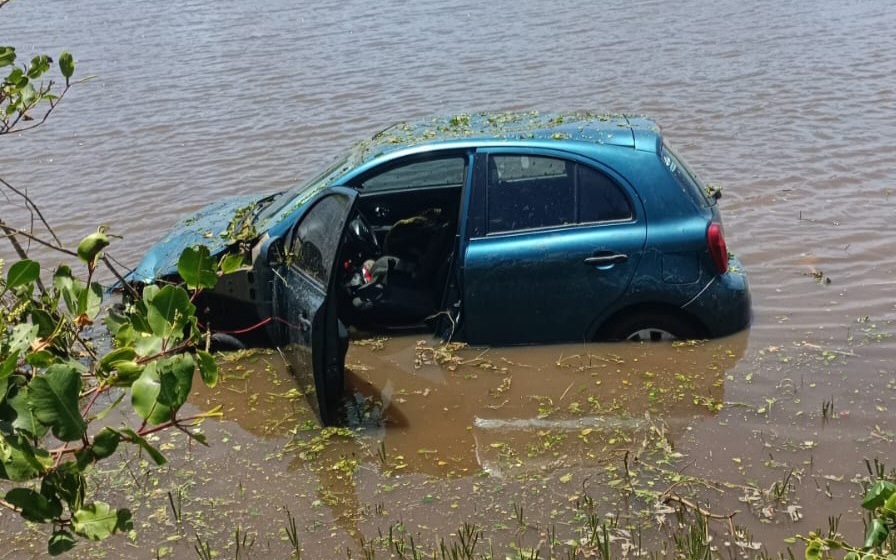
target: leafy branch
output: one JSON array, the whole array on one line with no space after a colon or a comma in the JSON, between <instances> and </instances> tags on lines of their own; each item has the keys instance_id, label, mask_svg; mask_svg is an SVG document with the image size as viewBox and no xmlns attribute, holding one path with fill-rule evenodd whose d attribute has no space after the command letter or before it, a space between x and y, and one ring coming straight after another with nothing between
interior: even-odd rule
<instances>
[{"instance_id":1,"label":"leafy branch","mask_svg":"<svg viewBox=\"0 0 896 560\"><path fill-rule=\"evenodd\" d=\"M0 189L7 201L16 196L32 217L29 231L11 226L0 219L0 235L8 240L20 260L7 264L0 258L0 490L0 507L14 511L27 521L48 525L51 529L47 552L56 556L74 548L77 537L98 540L133 529L132 512L90 498L86 478L95 463L112 458L121 444L136 445L160 465L166 458L147 441L147 435L172 428L203 444L205 439L193 429L201 420L221 414L218 409L185 416L180 413L188 397L196 371L207 386L216 385L218 373L213 356L197 348L201 340L192 299L196 291L215 286L218 277L210 259L196 264L186 257L187 272L202 276L187 289L181 286L147 287L140 294L130 287L131 303L120 313L105 314L103 288L92 278L100 261L123 283L127 285L103 252L112 243L104 225L82 240L75 251L64 246L29 194L0 178ZM0 136L30 130L44 124L74 84L75 60L69 52L61 52L55 65L63 82L47 78L55 62L49 55L36 55L27 63L18 62L15 47L0 45L0 100ZM48 248L82 264L60 265L50 275L27 253L32 243ZM102 316L114 338L111 348L96 347L89 332ZM110 413L129 398L133 412L117 427L106 421ZM36 221L44 226L50 241L33 232ZM113 400L101 410L97 410L103 394ZM86 266L86 276L74 273L72 266ZM1 9L10 0L0 0Z\"/></svg>"},{"instance_id":2,"label":"leafy branch","mask_svg":"<svg viewBox=\"0 0 896 560\"><path fill-rule=\"evenodd\" d=\"M73 56L64 50L58 58L58 68L64 79L64 86L57 94L54 89L55 82L51 80L46 81L42 79L52 66L53 60L49 55L35 55L28 64L16 64L16 48L11 46L0 46L0 69L12 67L0 86L0 135L30 130L44 124L50 115L62 100L72 86L78 83L71 80L75 66ZM33 116L38 106L42 107L38 116Z\"/></svg>"},{"instance_id":3,"label":"leafy branch","mask_svg":"<svg viewBox=\"0 0 896 560\"><path fill-rule=\"evenodd\" d=\"M104 322L114 340L111 348L99 349L84 335L103 315L103 287L89 279L109 240L98 243L94 233L81 242L76 252L61 248L66 255L77 255L87 270L86 281L78 278L67 264L57 267L44 291L36 290L42 267L31 259L20 260L7 267L0 263L0 404L0 485L9 486L0 504L29 521L51 525L52 529L47 551L56 555L72 549L78 537L99 540L133 527L130 511L88 499L85 477L95 463L112 457L120 444L136 445L158 464L164 464L165 457L146 440L148 435L172 428L201 443L206 440L192 428L205 419L221 415L219 409L191 415L182 415L196 372L206 385L215 386L219 372L213 356L200 348L202 340L192 299L197 291L213 287L219 277L206 249L190 248L181 260L183 278L192 278L192 286L147 286L139 298L106 315ZM129 395L134 426L103 424L110 411L125 403ZM112 397L112 403L97 411L102 395Z\"/></svg>"}]
</instances>

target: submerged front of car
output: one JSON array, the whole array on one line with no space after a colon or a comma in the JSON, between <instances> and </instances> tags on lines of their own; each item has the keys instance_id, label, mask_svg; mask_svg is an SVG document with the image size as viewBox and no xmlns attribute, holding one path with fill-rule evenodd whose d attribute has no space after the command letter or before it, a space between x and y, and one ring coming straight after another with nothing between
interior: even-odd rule
<instances>
[{"instance_id":1,"label":"submerged front of car","mask_svg":"<svg viewBox=\"0 0 896 560\"><path fill-rule=\"evenodd\" d=\"M151 284L156 282L170 280L176 277L178 261L183 251L187 248L201 245L207 247L211 255L219 255L240 242L239 230L252 212L263 201L270 198L270 195L244 195L221 200L204 207L198 211L181 219L166 235L146 252L140 262L126 277L129 282L139 284Z\"/></svg>"}]
</instances>

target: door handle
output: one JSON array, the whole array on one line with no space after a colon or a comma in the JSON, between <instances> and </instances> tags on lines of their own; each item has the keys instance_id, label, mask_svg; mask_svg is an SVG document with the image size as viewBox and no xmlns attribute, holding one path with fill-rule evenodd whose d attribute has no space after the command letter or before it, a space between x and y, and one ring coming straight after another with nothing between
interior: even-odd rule
<instances>
[{"instance_id":1,"label":"door handle","mask_svg":"<svg viewBox=\"0 0 896 560\"><path fill-rule=\"evenodd\" d=\"M584 259L584 264L592 266L606 266L624 263L628 260L628 255L617 253L602 253Z\"/></svg>"}]
</instances>

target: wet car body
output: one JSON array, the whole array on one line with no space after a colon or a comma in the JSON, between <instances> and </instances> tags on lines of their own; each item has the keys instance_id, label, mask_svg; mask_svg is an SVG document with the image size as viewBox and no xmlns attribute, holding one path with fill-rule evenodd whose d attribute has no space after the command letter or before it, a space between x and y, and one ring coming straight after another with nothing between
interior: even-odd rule
<instances>
[{"instance_id":1,"label":"wet car body","mask_svg":"<svg viewBox=\"0 0 896 560\"><path fill-rule=\"evenodd\" d=\"M250 344L292 345L295 370L313 374L323 421L333 422L341 388L348 328L400 329L427 326L451 337L476 344L520 344L617 339L701 338L723 336L745 328L750 322L750 292L741 264L726 250L717 201L666 144L656 123L644 117L582 113L486 113L425 119L396 125L355 146L346 157L295 191L223 201L183 221L149 252L128 279L135 284L177 280L176 261L183 248L204 243L213 254L243 253L243 269L222 277L215 289L196 300L206 328Z\"/></svg>"}]
</instances>

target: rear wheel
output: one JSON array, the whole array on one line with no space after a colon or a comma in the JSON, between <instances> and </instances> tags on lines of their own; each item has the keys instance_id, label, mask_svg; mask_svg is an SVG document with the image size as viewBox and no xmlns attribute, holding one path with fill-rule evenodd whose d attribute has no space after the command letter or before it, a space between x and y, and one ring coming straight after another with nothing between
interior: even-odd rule
<instances>
[{"instance_id":1,"label":"rear wheel","mask_svg":"<svg viewBox=\"0 0 896 560\"><path fill-rule=\"evenodd\" d=\"M623 317L605 329L603 338L609 340L620 340L653 342L705 338L703 330L686 318L666 313L652 313L639 312Z\"/></svg>"}]
</instances>

